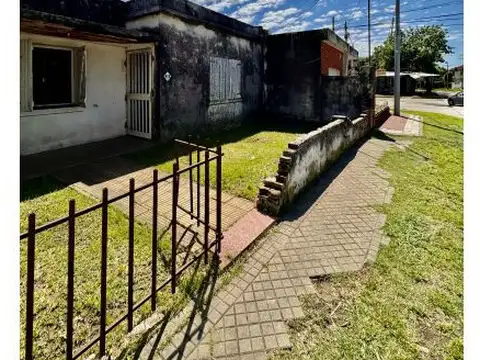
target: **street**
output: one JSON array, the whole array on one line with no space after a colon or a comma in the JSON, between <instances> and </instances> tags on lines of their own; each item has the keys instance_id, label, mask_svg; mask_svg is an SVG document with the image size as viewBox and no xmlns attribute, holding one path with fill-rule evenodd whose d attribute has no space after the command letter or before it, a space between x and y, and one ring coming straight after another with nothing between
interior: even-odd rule
<instances>
[{"instance_id":1,"label":"street","mask_svg":"<svg viewBox=\"0 0 480 360\"><path fill-rule=\"evenodd\" d=\"M447 99L440 98L438 99L424 98L417 96L405 96L401 97L401 101L400 106L402 111L409 110L421 111L430 112L434 112L464 118L464 108L460 106L449 107L447 103ZM394 101L393 96L389 95L380 95L376 94L376 101L377 105L387 101L393 113Z\"/></svg>"}]
</instances>

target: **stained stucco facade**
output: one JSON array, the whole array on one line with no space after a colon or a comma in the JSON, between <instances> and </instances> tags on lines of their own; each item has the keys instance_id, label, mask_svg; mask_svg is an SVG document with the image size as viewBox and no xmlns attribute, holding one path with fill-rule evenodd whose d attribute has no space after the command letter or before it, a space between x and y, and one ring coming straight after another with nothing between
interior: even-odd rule
<instances>
[{"instance_id":1,"label":"stained stucco facade","mask_svg":"<svg viewBox=\"0 0 480 360\"><path fill-rule=\"evenodd\" d=\"M157 108L157 139L166 140L180 136L205 132L221 128L226 129L238 126L252 118L262 107L263 73L263 49L261 33L257 30L253 34L224 30L209 23L208 13L204 18L191 19L161 12L141 16L126 22L127 27L155 32L159 38L157 46L157 67L159 75L157 81L158 94L156 98Z\"/></svg>"}]
</instances>

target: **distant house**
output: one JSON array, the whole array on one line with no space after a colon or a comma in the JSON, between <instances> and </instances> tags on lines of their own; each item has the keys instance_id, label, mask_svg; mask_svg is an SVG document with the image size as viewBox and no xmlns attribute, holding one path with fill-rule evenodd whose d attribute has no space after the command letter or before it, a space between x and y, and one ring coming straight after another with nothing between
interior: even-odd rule
<instances>
[{"instance_id":1,"label":"distant house","mask_svg":"<svg viewBox=\"0 0 480 360\"><path fill-rule=\"evenodd\" d=\"M431 83L431 79L439 76L438 74L434 74L417 72L400 72L400 92L401 96L407 96L414 95L418 84L423 83ZM395 73L392 71L386 71L381 73L377 73L376 80L376 93L390 95L394 94L394 81Z\"/></svg>"},{"instance_id":2,"label":"distant house","mask_svg":"<svg viewBox=\"0 0 480 360\"><path fill-rule=\"evenodd\" d=\"M464 70L464 66L460 65L449 70L449 73L451 73L451 88L462 88L463 90L463 80L464 76L463 74Z\"/></svg>"},{"instance_id":3,"label":"distant house","mask_svg":"<svg viewBox=\"0 0 480 360\"><path fill-rule=\"evenodd\" d=\"M20 138L21 156L127 135L164 141L190 134L234 127L254 118L257 113L264 111L267 99L275 96L276 89L268 84L265 78L280 70L282 80L286 72L306 75L295 78L293 87L315 92L317 99L322 94L311 85L321 77L347 76L358 56L358 52L329 30L312 31L308 37L313 42L303 42L301 33L270 35L261 27L249 25L185 0L133 0L126 2L119 0L21 0L20 17ZM289 56L310 63L286 69L275 61ZM290 48L290 39L294 39L294 47ZM344 96L342 101L350 101L348 96ZM320 120L318 113L312 117ZM306 68L316 70L304 72Z\"/></svg>"}]
</instances>

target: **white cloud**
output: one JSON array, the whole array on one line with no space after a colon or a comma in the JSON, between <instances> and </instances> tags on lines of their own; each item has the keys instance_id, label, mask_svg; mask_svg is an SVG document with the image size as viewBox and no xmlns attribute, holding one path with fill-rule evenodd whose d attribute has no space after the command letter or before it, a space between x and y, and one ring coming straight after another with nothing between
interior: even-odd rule
<instances>
[{"instance_id":1,"label":"white cloud","mask_svg":"<svg viewBox=\"0 0 480 360\"><path fill-rule=\"evenodd\" d=\"M313 20L315 23L324 24L322 23L327 23L331 22L331 18L321 17Z\"/></svg>"},{"instance_id":2,"label":"white cloud","mask_svg":"<svg viewBox=\"0 0 480 360\"><path fill-rule=\"evenodd\" d=\"M257 1L249 3L239 8L229 16L231 16L238 19L243 18L243 19L248 18L253 18L262 10L270 8L275 8L285 2L285 0L257 0Z\"/></svg>"},{"instance_id":3,"label":"white cloud","mask_svg":"<svg viewBox=\"0 0 480 360\"><path fill-rule=\"evenodd\" d=\"M341 11L333 10L332 10L328 12L327 13L325 16L331 16L329 17L340 15Z\"/></svg>"},{"instance_id":4,"label":"white cloud","mask_svg":"<svg viewBox=\"0 0 480 360\"><path fill-rule=\"evenodd\" d=\"M210 9L214 11L221 12L234 6L237 5L243 4L249 1L250 0L193 0L193 2L203 6Z\"/></svg>"},{"instance_id":5,"label":"white cloud","mask_svg":"<svg viewBox=\"0 0 480 360\"><path fill-rule=\"evenodd\" d=\"M361 10L357 10L359 11L355 11L350 14L350 16L354 19L359 19L361 18L363 14Z\"/></svg>"},{"instance_id":6,"label":"white cloud","mask_svg":"<svg viewBox=\"0 0 480 360\"><path fill-rule=\"evenodd\" d=\"M288 17L298 13L300 10L296 8L292 7L293 8L288 8L283 10L273 11L269 11L265 13L261 21L260 25L267 29L273 29L279 27L286 22Z\"/></svg>"},{"instance_id":7,"label":"white cloud","mask_svg":"<svg viewBox=\"0 0 480 360\"><path fill-rule=\"evenodd\" d=\"M283 27L278 29L277 31L273 32L275 34L287 32L297 32L306 30L311 23L307 21L304 21L300 22L295 22L291 24L289 24Z\"/></svg>"}]
</instances>

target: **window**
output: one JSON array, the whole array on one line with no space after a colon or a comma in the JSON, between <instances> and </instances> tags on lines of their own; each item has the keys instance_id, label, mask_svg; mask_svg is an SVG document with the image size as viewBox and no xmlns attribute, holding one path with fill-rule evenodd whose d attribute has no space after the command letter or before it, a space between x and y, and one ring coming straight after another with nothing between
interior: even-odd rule
<instances>
[{"instance_id":1,"label":"window","mask_svg":"<svg viewBox=\"0 0 480 360\"><path fill-rule=\"evenodd\" d=\"M214 57L210 57L210 101L213 103L220 103L236 101L241 101L241 63L239 60Z\"/></svg>"},{"instance_id":2,"label":"window","mask_svg":"<svg viewBox=\"0 0 480 360\"><path fill-rule=\"evenodd\" d=\"M21 66L21 111L26 112L38 109L45 109L76 106L85 106L85 49L78 47L66 48L68 47L56 47L44 45L32 45L30 41L21 39Z\"/></svg>"},{"instance_id":3,"label":"window","mask_svg":"<svg viewBox=\"0 0 480 360\"><path fill-rule=\"evenodd\" d=\"M72 94L72 51L68 49L58 49L38 47L34 47L32 57L33 87L33 97L34 107L50 107L70 105L74 102Z\"/></svg>"}]
</instances>

